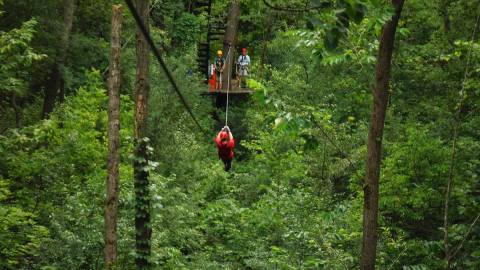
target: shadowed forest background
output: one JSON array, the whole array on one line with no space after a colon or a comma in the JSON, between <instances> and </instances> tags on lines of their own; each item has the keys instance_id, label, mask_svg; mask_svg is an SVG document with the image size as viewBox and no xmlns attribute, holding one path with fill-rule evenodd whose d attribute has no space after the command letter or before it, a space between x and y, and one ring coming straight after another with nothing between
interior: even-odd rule
<instances>
[{"instance_id":1,"label":"shadowed forest background","mask_svg":"<svg viewBox=\"0 0 480 270\"><path fill-rule=\"evenodd\" d=\"M212 0L210 21L206 10L191 0L136 0L148 4L150 33L200 125L207 131L208 137L194 124L155 58L150 52L148 112L140 142L136 130L136 111L137 26L124 1L107 0L0 0L0 269L105 269L105 213L108 145L108 86L112 5L124 4L121 44L120 132L119 136L118 255L115 269L355 269L361 268L366 157L381 30L395 15L393 4L400 0ZM429 269L480 269L480 41L479 25L480 3L475 0L405 0L396 31L388 91L387 113L383 135L379 188L378 235L375 264L378 269L424 270ZM253 94L230 97L229 124L236 139L235 157L231 173L225 172L212 139L224 124L225 106L217 106L215 96L201 95L209 89L197 62L199 47L211 22L225 23L230 5L238 5L240 11L234 57L245 46L252 61L248 86ZM134 164L141 163L148 178L149 202L144 206L150 217L151 248L142 267L135 245L138 198L134 188ZM222 38L211 41L211 55L224 46ZM144 155L139 155L137 145L144 145Z\"/></svg>"}]
</instances>

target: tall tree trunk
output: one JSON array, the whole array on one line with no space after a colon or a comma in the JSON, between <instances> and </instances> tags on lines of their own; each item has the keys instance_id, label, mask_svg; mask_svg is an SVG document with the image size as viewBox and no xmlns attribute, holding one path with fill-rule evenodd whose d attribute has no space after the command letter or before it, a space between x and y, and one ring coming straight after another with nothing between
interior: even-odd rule
<instances>
[{"instance_id":1,"label":"tall tree trunk","mask_svg":"<svg viewBox=\"0 0 480 270\"><path fill-rule=\"evenodd\" d=\"M361 270L371 270L375 269L375 264L378 233L378 216L379 182L383 133L388 99L388 89L390 76L392 53L393 53L396 30L404 2L404 0L391 0L395 9L395 13L390 21L383 26L380 38L379 52L376 67L376 83L373 92L373 107L371 117L371 121L368 138L368 143L366 167L366 173L364 187L363 235L361 266Z\"/></svg>"},{"instance_id":2,"label":"tall tree trunk","mask_svg":"<svg viewBox=\"0 0 480 270\"><path fill-rule=\"evenodd\" d=\"M149 50L148 45L140 29L137 29L136 38L136 49L137 61L135 91L135 117L134 121L135 148L134 171L134 185L136 200L135 206L136 252L136 260L137 269L148 269L150 266L149 260L151 247L150 239L151 239L150 214L149 175L145 169L148 164L148 153L147 148L148 144L147 131L148 107L149 85ZM136 8L139 13L141 18L148 30L149 26L149 0L136 0Z\"/></svg>"},{"instance_id":3,"label":"tall tree trunk","mask_svg":"<svg viewBox=\"0 0 480 270\"><path fill-rule=\"evenodd\" d=\"M229 72L233 69L232 64L233 66L234 60L235 48L237 39L236 38L238 29L240 13L240 9L239 0L231 0L230 2L228 15L227 18L227 25L224 38L224 52L226 57L230 47L230 54L228 55L228 59L226 59L223 79L222 83L223 87L225 90L228 84L228 80L231 75Z\"/></svg>"},{"instance_id":4,"label":"tall tree trunk","mask_svg":"<svg viewBox=\"0 0 480 270\"><path fill-rule=\"evenodd\" d=\"M58 57L52 71L50 75L49 81L45 88L45 92L43 108L42 113L42 118L45 118L53 111L57 97L61 103L64 99L65 93L64 84L64 80L62 75L62 71L65 66L68 53L71 32L73 23L75 7L75 0L64 0L63 4L64 12L64 27L61 38L59 52Z\"/></svg>"},{"instance_id":5,"label":"tall tree trunk","mask_svg":"<svg viewBox=\"0 0 480 270\"><path fill-rule=\"evenodd\" d=\"M119 117L120 103L121 71L120 63L121 41L121 31L123 18L121 5L113 5L112 10L111 39L111 47L108 85L109 91L108 130L108 174L106 186L107 188L107 193L105 207L105 269L114 269L117 262L117 222L119 183L119 137L120 121Z\"/></svg>"}]
</instances>

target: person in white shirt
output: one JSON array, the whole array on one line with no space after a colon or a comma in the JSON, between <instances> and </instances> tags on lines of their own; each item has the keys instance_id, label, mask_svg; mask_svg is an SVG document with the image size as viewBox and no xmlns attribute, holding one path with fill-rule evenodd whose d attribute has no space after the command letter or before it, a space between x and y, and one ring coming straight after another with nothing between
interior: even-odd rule
<instances>
[{"instance_id":1,"label":"person in white shirt","mask_svg":"<svg viewBox=\"0 0 480 270\"><path fill-rule=\"evenodd\" d=\"M246 87L246 78L248 75L248 70L250 63L250 58L247 54L247 50L246 48L242 48L242 53L239 57L237 62L238 70L238 74L240 79L241 87L244 88Z\"/></svg>"}]
</instances>

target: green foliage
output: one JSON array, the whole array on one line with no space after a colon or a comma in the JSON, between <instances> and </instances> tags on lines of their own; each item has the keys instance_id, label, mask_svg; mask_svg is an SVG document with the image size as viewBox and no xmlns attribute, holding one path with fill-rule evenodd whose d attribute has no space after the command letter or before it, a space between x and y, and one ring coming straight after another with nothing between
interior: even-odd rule
<instances>
[{"instance_id":1,"label":"green foliage","mask_svg":"<svg viewBox=\"0 0 480 270\"><path fill-rule=\"evenodd\" d=\"M167 25L167 27L171 28L170 34L169 36L179 45L177 45L180 49L184 49L189 47L196 43L199 38L200 30L200 26L203 24L202 19L188 13L182 13L179 18L175 19L174 23L170 21L171 25Z\"/></svg>"},{"instance_id":2,"label":"green foliage","mask_svg":"<svg viewBox=\"0 0 480 270\"><path fill-rule=\"evenodd\" d=\"M95 71L87 74L89 84L79 89L75 97L69 98L66 102L50 119L33 126L12 133L2 141L0 151L3 155L0 161L4 179L11 179L10 189L15 191L12 195L22 211L13 212L13 208L6 211L24 225L17 230L26 231L25 235L32 243L14 236L14 230L2 231L1 235L6 239L12 238L29 245L17 252L14 248L11 252L22 260L9 263L10 268L21 262L20 268L35 266L51 266L57 269L89 269L88 265L97 258L96 254L103 249L102 223L105 174L106 134L106 116L107 96L99 77L99 72ZM131 101L126 97L122 97L123 108L121 113L122 125L131 126ZM132 173L128 159L123 159L120 169L122 176L122 186L132 186L126 181ZM130 129L121 129L122 138L121 145L123 154L131 151L131 142L127 138L132 134ZM31 214L22 209L30 209ZM33 257L28 261L26 255ZM45 239L47 231L49 238ZM18 256L24 252L25 256Z\"/></svg>"},{"instance_id":3,"label":"green foliage","mask_svg":"<svg viewBox=\"0 0 480 270\"><path fill-rule=\"evenodd\" d=\"M0 255L2 258L0 265L1 269L18 269L26 265L39 256L41 243L48 237L48 228L37 224L35 215L31 212L26 211L21 208L19 203L12 195L9 181L0 177Z\"/></svg>"},{"instance_id":4,"label":"green foliage","mask_svg":"<svg viewBox=\"0 0 480 270\"><path fill-rule=\"evenodd\" d=\"M0 31L0 60L2 64L0 68L0 94L6 94L25 95L28 87L29 77L31 73L31 67L34 62L41 60L46 57L46 55L35 53L30 44L35 32L36 20L33 19L23 23L19 29L14 29L7 32Z\"/></svg>"}]
</instances>

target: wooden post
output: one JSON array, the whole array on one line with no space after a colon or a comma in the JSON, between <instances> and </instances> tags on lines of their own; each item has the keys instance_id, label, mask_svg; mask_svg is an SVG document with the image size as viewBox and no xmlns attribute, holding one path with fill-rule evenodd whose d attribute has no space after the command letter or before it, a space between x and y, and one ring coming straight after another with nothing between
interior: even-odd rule
<instances>
[{"instance_id":1,"label":"wooden post","mask_svg":"<svg viewBox=\"0 0 480 270\"><path fill-rule=\"evenodd\" d=\"M135 217L136 257L135 259L137 270L150 268L151 239L150 212L149 173L145 169L148 164L148 135L147 131L148 109L149 85L149 49L148 44L141 30L137 27L136 38L136 55L137 59L136 76L134 95L135 99L134 133L135 141L135 157L133 166L134 170L135 208ZM148 32L149 26L149 0L135 0L136 8Z\"/></svg>"},{"instance_id":2,"label":"wooden post","mask_svg":"<svg viewBox=\"0 0 480 270\"><path fill-rule=\"evenodd\" d=\"M121 31L123 18L121 5L113 5L112 9L111 42L110 62L108 83L109 93L108 116L108 173L106 186L107 192L105 207L105 269L114 269L117 262L117 222L119 183L119 136L120 122L119 118L120 110L120 95L119 93L121 85L120 52L121 54Z\"/></svg>"},{"instance_id":3,"label":"wooden post","mask_svg":"<svg viewBox=\"0 0 480 270\"><path fill-rule=\"evenodd\" d=\"M396 30L404 2L404 0L391 0L395 9L395 13L390 21L386 22L382 29L380 40L378 57L376 67L376 83L373 92L373 106L371 116L371 120L368 138L366 169L364 188L363 225L363 237L361 267L362 270L375 270L375 264L378 233L378 211L379 189L379 182L381 159L383 132L388 101L388 90L390 78L391 62L394 45Z\"/></svg>"}]
</instances>

